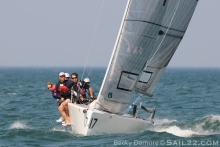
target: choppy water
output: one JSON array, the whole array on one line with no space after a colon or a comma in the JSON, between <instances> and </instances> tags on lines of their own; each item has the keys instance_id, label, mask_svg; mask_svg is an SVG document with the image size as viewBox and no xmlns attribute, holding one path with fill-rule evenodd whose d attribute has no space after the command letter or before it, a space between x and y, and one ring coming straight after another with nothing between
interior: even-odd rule
<instances>
[{"instance_id":1,"label":"choppy water","mask_svg":"<svg viewBox=\"0 0 220 147\"><path fill-rule=\"evenodd\" d=\"M220 85L220 69L202 68L192 69L194 68L168 68L161 79L156 88L152 98L145 97L142 99L143 105L149 108L157 107L155 118L155 130L143 130L143 132L131 134L123 134L101 135L83 137L72 133L70 127L65 128L54 121L60 117L55 101L46 88L47 81L58 82L58 73L62 71L71 73L74 72L82 73L82 68L6 68L1 67L0 70L0 124L0 146L80 146L117 146L164 146L220 146ZM94 68L91 73L90 78L92 82L91 84L96 94L98 93L103 78L105 73L105 68ZM140 116L145 116L145 112L139 111Z\"/></svg>"}]
</instances>

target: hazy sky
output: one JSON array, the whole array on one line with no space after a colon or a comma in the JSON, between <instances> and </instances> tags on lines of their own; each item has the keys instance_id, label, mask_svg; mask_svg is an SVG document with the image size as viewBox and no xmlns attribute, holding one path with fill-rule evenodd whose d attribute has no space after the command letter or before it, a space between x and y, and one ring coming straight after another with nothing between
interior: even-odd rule
<instances>
[{"instance_id":1,"label":"hazy sky","mask_svg":"<svg viewBox=\"0 0 220 147\"><path fill-rule=\"evenodd\" d=\"M127 0L104 0L103 7L95 35L96 23L103 0L0 0L0 66L84 66L89 50L91 49L90 55L88 59L88 65L101 66L107 66L111 55L121 22ZM220 0L200 0L184 37L172 59L169 66L182 67L220 67L220 21L219 17L220 11ZM98 54L99 50L102 53Z\"/></svg>"}]
</instances>

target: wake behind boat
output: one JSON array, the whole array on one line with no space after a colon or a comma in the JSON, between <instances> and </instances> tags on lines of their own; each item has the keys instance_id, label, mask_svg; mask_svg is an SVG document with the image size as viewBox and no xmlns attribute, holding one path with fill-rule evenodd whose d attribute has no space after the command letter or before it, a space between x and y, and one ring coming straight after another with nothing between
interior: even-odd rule
<instances>
[{"instance_id":1,"label":"wake behind boat","mask_svg":"<svg viewBox=\"0 0 220 147\"><path fill-rule=\"evenodd\" d=\"M128 133L139 132L153 127L153 120L156 108L149 110L142 106L132 105L133 111L132 115L127 114L126 111L128 104L133 92L152 97L154 89L177 48L181 41L184 35L195 9L198 2L198 0L128 0L127 6L124 15L119 32L110 61L97 99L88 105L72 103L68 103L69 112L72 123L71 127L74 133L85 135L99 134L102 133L106 134L119 133ZM147 120L138 118L136 108L141 107L145 111L151 113L151 115Z\"/></svg>"}]
</instances>

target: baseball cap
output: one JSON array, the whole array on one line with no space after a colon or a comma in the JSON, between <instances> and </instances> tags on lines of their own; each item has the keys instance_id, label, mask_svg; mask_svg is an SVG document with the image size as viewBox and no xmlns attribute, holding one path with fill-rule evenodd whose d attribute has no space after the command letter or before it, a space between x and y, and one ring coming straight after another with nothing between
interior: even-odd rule
<instances>
[{"instance_id":1,"label":"baseball cap","mask_svg":"<svg viewBox=\"0 0 220 147\"><path fill-rule=\"evenodd\" d=\"M84 82L88 83L86 82L90 82L90 79L89 78L85 78L84 81Z\"/></svg>"},{"instance_id":2,"label":"baseball cap","mask_svg":"<svg viewBox=\"0 0 220 147\"><path fill-rule=\"evenodd\" d=\"M68 78L70 77L69 73L65 73L65 77Z\"/></svg>"},{"instance_id":3,"label":"baseball cap","mask_svg":"<svg viewBox=\"0 0 220 147\"><path fill-rule=\"evenodd\" d=\"M64 72L60 72L59 75L60 76L62 76L66 74Z\"/></svg>"}]
</instances>

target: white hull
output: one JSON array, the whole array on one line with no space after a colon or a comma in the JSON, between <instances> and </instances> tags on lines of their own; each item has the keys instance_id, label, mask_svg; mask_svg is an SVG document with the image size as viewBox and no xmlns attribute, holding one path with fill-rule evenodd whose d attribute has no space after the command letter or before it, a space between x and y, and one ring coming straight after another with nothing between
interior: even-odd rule
<instances>
[{"instance_id":1,"label":"white hull","mask_svg":"<svg viewBox=\"0 0 220 147\"><path fill-rule=\"evenodd\" d=\"M137 118L126 116L119 115L93 109L89 109L88 106L84 105L70 103L68 104L70 119L71 117L71 122L73 122L71 126L73 131L75 134L88 135L106 134L127 133L132 133L144 131L144 130L153 128L153 124L149 121ZM83 110L85 111L87 112L83 112Z\"/></svg>"}]
</instances>

